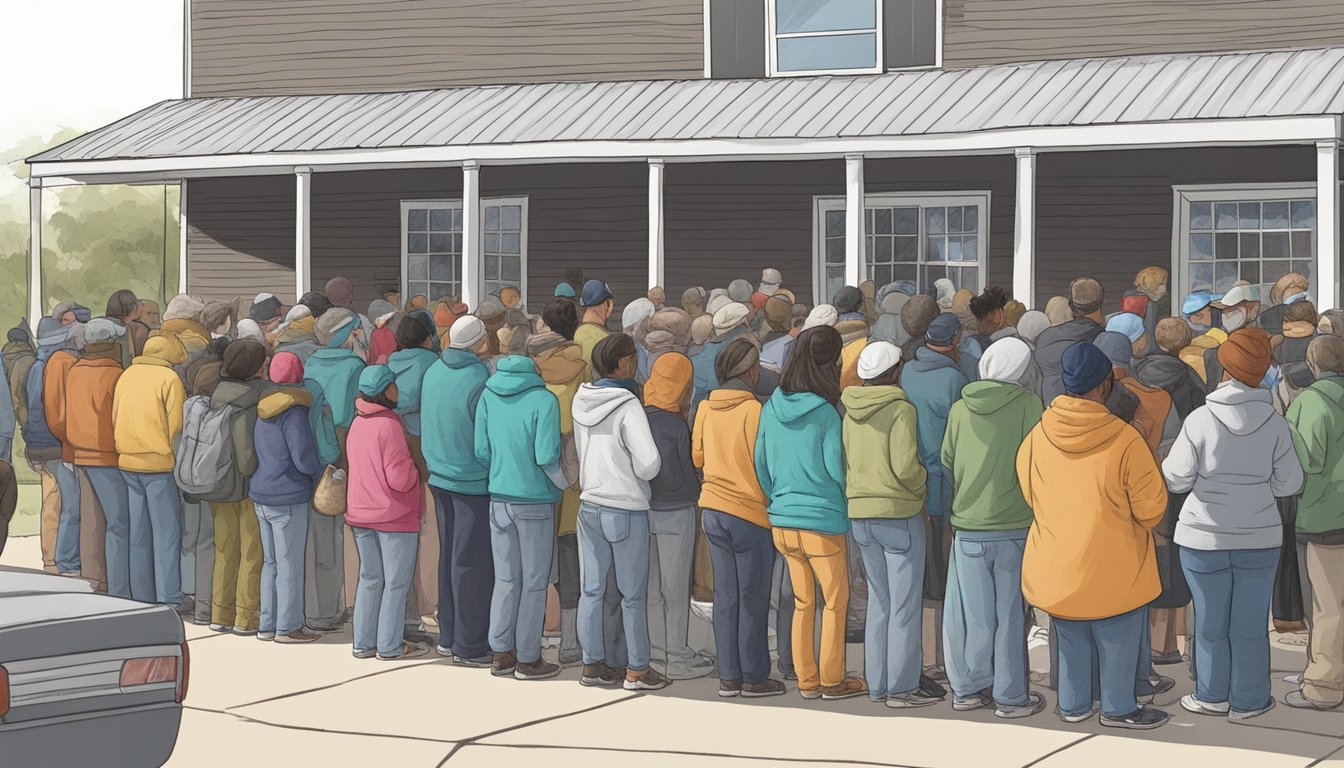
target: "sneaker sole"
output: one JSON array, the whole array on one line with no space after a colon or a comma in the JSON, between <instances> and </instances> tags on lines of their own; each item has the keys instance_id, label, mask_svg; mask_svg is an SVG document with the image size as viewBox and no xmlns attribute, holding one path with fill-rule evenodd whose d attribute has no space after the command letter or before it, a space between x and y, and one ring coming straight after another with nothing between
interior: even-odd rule
<instances>
[{"instance_id":1,"label":"sneaker sole","mask_svg":"<svg viewBox=\"0 0 1344 768\"><path fill-rule=\"evenodd\" d=\"M365 659L374 658L376 654L370 653L353 652L352 654L354 658L359 659Z\"/></svg>"},{"instance_id":2,"label":"sneaker sole","mask_svg":"<svg viewBox=\"0 0 1344 768\"><path fill-rule=\"evenodd\" d=\"M895 700L887 700L885 704L888 708L897 709L913 709L926 707L941 703L941 700L935 700L923 702L915 702Z\"/></svg>"},{"instance_id":3,"label":"sneaker sole","mask_svg":"<svg viewBox=\"0 0 1344 768\"><path fill-rule=\"evenodd\" d=\"M1023 709L1015 709L1011 710L997 709L993 712L995 716L1002 719L1019 719L1033 716L1042 712L1045 708L1044 702L1038 707Z\"/></svg>"},{"instance_id":4,"label":"sneaker sole","mask_svg":"<svg viewBox=\"0 0 1344 768\"><path fill-rule=\"evenodd\" d=\"M1194 708L1187 706L1182 701L1181 706L1183 710L1194 714L1213 717L1227 717L1230 711L1220 711L1212 709L1200 708Z\"/></svg>"},{"instance_id":5,"label":"sneaker sole","mask_svg":"<svg viewBox=\"0 0 1344 768\"><path fill-rule=\"evenodd\" d=\"M1118 720L1113 720L1102 716L1099 723L1103 726L1121 729L1134 730L1152 730L1164 725L1169 721L1169 717L1152 724L1133 724Z\"/></svg>"},{"instance_id":6,"label":"sneaker sole","mask_svg":"<svg viewBox=\"0 0 1344 768\"><path fill-rule=\"evenodd\" d=\"M622 686L624 690L628 691L639 692L657 691L667 688L671 683L667 683L653 686L637 683L627 683Z\"/></svg>"},{"instance_id":7,"label":"sneaker sole","mask_svg":"<svg viewBox=\"0 0 1344 768\"><path fill-rule=\"evenodd\" d=\"M743 693L739 690L720 690L717 695L721 698L732 698L737 697Z\"/></svg>"},{"instance_id":8,"label":"sneaker sole","mask_svg":"<svg viewBox=\"0 0 1344 768\"><path fill-rule=\"evenodd\" d=\"M1061 720L1070 724L1076 724L1088 721L1097 714L1094 710L1084 715L1061 715Z\"/></svg>"},{"instance_id":9,"label":"sneaker sole","mask_svg":"<svg viewBox=\"0 0 1344 768\"><path fill-rule=\"evenodd\" d=\"M821 693L821 699L825 701L836 701L849 699L864 695L866 695L867 691L857 691L853 693L837 695Z\"/></svg>"},{"instance_id":10,"label":"sneaker sole","mask_svg":"<svg viewBox=\"0 0 1344 768\"><path fill-rule=\"evenodd\" d=\"M478 662L453 656L452 657L451 653L447 655L451 658L454 665L469 668L492 668L492 662Z\"/></svg>"},{"instance_id":11,"label":"sneaker sole","mask_svg":"<svg viewBox=\"0 0 1344 768\"><path fill-rule=\"evenodd\" d=\"M293 639L281 636L277 636L273 641L278 644L309 644L315 642L319 638L299 639Z\"/></svg>"},{"instance_id":12,"label":"sneaker sole","mask_svg":"<svg viewBox=\"0 0 1344 768\"><path fill-rule=\"evenodd\" d=\"M492 676L499 677L510 677L514 676L516 667L511 667L506 669L499 669L491 668L490 673Z\"/></svg>"},{"instance_id":13,"label":"sneaker sole","mask_svg":"<svg viewBox=\"0 0 1344 768\"><path fill-rule=\"evenodd\" d=\"M581 678L580 684L587 687L612 687L618 685L619 681L613 680L609 681L598 678Z\"/></svg>"},{"instance_id":14,"label":"sneaker sole","mask_svg":"<svg viewBox=\"0 0 1344 768\"><path fill-rule=\"evenodd\" d=\"M802 698L808 700L814 700L821 699L823 694L818 690L811 690L805 691L800 689L799 693Z\"/></svg>"},{"instance_id":15,"label":"sneaker sole","mask_svg":"<svg viewBox=\"0 0 1344 768\"><path fill-rule=\"evenodd\" d=\"M561 669L539 674L524 674L520 673L515 670L514 676L516 680L525 681L540 680L553 678L559 675Z\"/></svg>"},{"instance_id":16,"label":"sneaker sole","mask_svg":"<svg viewBox=\"0 0 1344 768\"><path fill-rule=\"evenodd\" d=\"M751 699L765 698L770 697L784 695L787 691L783 689L777 691L763 692L752 692L742 691L741 694L742 698Z\"/></svg>"},{"instance_id":17,"label":"sneaker sole","mask_svg":"<svg viewBox=\"0 0 1344 768\"><path fill-rule=\"evenodd\" d=\"M973 703L960 703L954 700L952 707L954 711L963 712L973 711L994 706L991 702L986 702L982 701Z\"/></svg>"}]
</instances>

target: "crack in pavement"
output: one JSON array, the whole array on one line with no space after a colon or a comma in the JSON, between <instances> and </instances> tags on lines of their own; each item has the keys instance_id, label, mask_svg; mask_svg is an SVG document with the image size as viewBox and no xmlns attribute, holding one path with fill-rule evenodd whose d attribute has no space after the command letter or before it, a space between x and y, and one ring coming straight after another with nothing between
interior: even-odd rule
<instances>
[{"instance_id":1,"label":"crack in pavement","mask_svg":"<svg viewBox=\"0 0 1344 768\"><path fill-rule=\"evenodd\" d=\"M403 670L440 663L432 660L410 664L402 664L398 666L369 673L321 686L278 695L242 704L229 706L230 710L253 706L331 689L354 682Z\"/></svg>"},{"instance_id":2,"label":"crack in pavement","mask_svg":"<svg viewBox=\"0 0 1344 768\"><path fill-rule=\"evenodd\" d=\"M272 722L241 714L236 712L184 705L184 709L232 717L240 721L255 724L287 730L366 737L380 738L443 744L456 744L452 740L427 737L333 729L285 724Z\"/></svg>"},{"instance_id":3,"label":"crack in pavement","mask_svg":"<svg viewBox=\"0 0 1344 768\"><path fill-rule=\"evenodd\" d=\"M1099 734L1089 734L1074 741L1059 747L1023 765L1022 768L1031 768L1043 762L1048 759L1091 739L1096 737Z\"/></svg>"},{"instance_id":4,"label":"crack in pavement","mask_svg":"<svg viewBox=\"0 0 1344 768\"><path fill-rule=\"evenodd\" d=\"M682 750L664 749L633 749L609 747L536 744L472 744L462 743L461 747L471 746L489 749L518 749L531 750L540 749L609 752L637 755L648 754L674 755L678 756L719 758L788 763L800 763L830 765L852 765L873 766L877 768L929 768L911 764L893 763L855 759L796 758Z\"/></svg>"},{"instance_id":5,"label":"crack in pavement","mask_svg":"<svg viewBox=\"0 0 1344 768\"><path fill-rule=\"evenodd\" d=\"M441 768L463 747L473 744L481 740L513 731L533 726L595 711L644 697L644 693L635 693L631 695L582 709L541 718L488 732L458 742L436 767Z\"/></svg>"}]
</instances>

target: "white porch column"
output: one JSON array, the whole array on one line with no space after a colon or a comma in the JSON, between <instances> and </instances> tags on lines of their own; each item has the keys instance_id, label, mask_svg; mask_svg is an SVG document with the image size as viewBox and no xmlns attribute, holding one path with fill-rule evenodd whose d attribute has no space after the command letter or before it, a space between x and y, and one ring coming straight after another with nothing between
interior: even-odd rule
<instances>
[{"instance_id":1,"label":"white porch column","mask_svg":"<svg viewBox=\"0 0 1344 768\"><path fill-rule=\"evenodd\" d=\"M182 294L187 293L189 264L187 251L188 235L187 213L188 179L180 179L179 200L179 276L177 293ZM166 300L172 297L165 297Z\"/></svg>"},{"instance_id":2,"label":"white porch column","mask_svg":"<svg viewBox=\"0 0 1344 768\"><path fill-rule=\"evenodd\" d=\"M864 253L866 238L865 222L866 218L864 182L864 157L860 154L845 155L846 173L845 284L849 286L858 286L864 279ZM828 302L831 297L824 297Z\"/></svg>"},{"instance_id":3,"label":"white porch column","mask_svg":"<svg viewBox=\"0 0 1344 768\"><path fill-rule=\"evenodd\" d=\"M474 312L483 296L483 284L481 280L483 268L482 233L483 222L480 195L480 165L475 161L464 161L462 168L463 173L462 196L463 203L462 228L462 263L461 268L462 290L461 301Z\"/></svg>"},{"instance_id":4,"label":"white porch column","mask_svg":"<svg viewBox=\"0 0 1344 768\"><path fill-rule=\"evenodd\" d=\"M1016 179L1012 297L1030 308L1035 307L1034 295L1035 281L1035 222L1036 154L1033 148L1017 148L1016 153Z\"/></svg>"},{"instance_id":5,"label":"white porch column","mask_svg":"<svg viewBox=\"0 0 1344 768\"><path fill-rule=\"evenodd\" d=\"M30 177L30 229L28 321L35 334L40 318L45 315L45 306L42 293L42 267L41 263L42 243L42 182L40 177Z\"/></svg>"},{"instance_id":6,"label":"white porch column","mask_svg":"<svg viewBox=\"0 0 1344 768\"><path fill-rule=\"evenodd\" d=\"M310 243L311 227L310 223L311 193L311 167L295 167L296 191L295 269L295 303L310 290L311 278L311 254Z\"/></svg>"},{"instance_id":7,"label":"white porch column","mask_svg":"<svg viewBox=\"0 0 1344 768\"><path fill-rule=\"evenodd\" d=\"M648 278L649 288L664 285L664 177L665 165L663 160L650 158L648 162L649 173L648 182Z\"/></svg>"},{"instance_id":8,"label":"white porch column","mask_svg":"<svg viewBox=\"0 0 1344 768\"><path fill-rule=\"evenodd\" d=\"M1317 177L1316 181L1317 235L1316 259L1311 283L1315 290L1315 303L1318 311L1340 307L1340 295L1339 276L1341 237L1340 199L1339 140L1317 142Z\"/></svg>"}]
</instances>

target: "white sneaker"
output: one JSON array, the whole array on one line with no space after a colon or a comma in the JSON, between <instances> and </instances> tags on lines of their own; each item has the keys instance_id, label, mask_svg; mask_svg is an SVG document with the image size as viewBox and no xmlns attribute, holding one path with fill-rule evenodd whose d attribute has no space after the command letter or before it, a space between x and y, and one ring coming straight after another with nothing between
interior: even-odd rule
<instances>
[{"instance_id":1,"label":"white sneaker","mask_svg":"<svg viewBox=\"0 0 1344 768\"><path fill-rule=\"evenodd\" d=\"M1063 721L1067 723L1074 724L1080 723L1085 721L1097 714L1098 709L1094 704L1090 709L1083 713L1078 714L1068 715L1061 713L1060 716Z\"/></svg>"},{"instance_id":2,"label":"white sneaker","mask_svg":"<svg viewBox=\"0 0 1344 768\"><path fill-rule=\"evenodd\" d=\"M1276 700L1271 696L1268 701L1267 705L1260 709L1248 711L1242 711L1230 710L1228 716L1228 720L1234 722L1248 720L1263 715L1276 707Z\"/></svg>"},{"instance_id":3,"label":"white sneaker","mask_svg":"<svg viewBox=\"0 0 1344 768\"><path fill-rule=\"evenodd\" d=\"M1225 716L1229 714L1230 707L1228 702L1215 703L1202 701L1193 694L1187 694L1181 698L1180 703L1182 708L1192 713L1213 716Z\"/></svg>"}]
</instances>

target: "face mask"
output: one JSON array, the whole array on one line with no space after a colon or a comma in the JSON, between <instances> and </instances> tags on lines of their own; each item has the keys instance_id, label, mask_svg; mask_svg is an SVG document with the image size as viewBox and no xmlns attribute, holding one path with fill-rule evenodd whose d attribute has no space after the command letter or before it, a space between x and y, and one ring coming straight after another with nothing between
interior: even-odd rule
<instances>
[{"instance_id":1,"label":"face mask","mask_svg":"<svg viewBox=\"0 0 1344 768\"><path fill-rule=\"evenodd\" d=\"M1210 329L1210 325L1195 322L1187 318L1187 323L1190 328L1193 335L1198 336L1205 333Z\"/></svg>"},{"instance_id":2,"label":"face mask","mask_svg":"<svg viewBox=\"0 0 1344 768\"><path fill-rule=\"evenodd\" d=\"M1236 309L1229 309L1223 313L1222 319L1224 329L1230 333L1242 327L1245 323L1247 319L1245 310Z\"/></svg>"}]
</instances>

